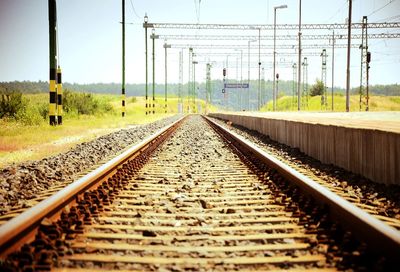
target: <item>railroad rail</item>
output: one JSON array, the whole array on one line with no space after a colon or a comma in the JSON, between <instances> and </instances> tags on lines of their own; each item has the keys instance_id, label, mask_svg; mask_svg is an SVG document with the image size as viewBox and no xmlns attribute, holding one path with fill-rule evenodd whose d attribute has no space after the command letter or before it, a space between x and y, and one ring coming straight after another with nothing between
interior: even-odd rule
<instances>
[{"instance_id":1,"label":"railroad rail","mask_svg":"<svg viewBox=\"0 0 400 272\"><path fill-rule=\"evenodd\" d=\"M211 270L260 269L317 269L332 270L357 267L376 260L389 262L399 255L400 241L398 232L285 165L245 140L209 119L206 120L221 137L217 135L196 115L188 121L179 120L133 147L103 166L0 227L0 253L6 267L39 270L51 269L66 271L70 269L144 270L173 269ZM382 255L368 256L369 260L358 257L376 246ZM341 230L335 222L339 222L366 244L353 241L353 236ZM331 221L328 214L336 221Z\"/></svg>"}]
</instances>

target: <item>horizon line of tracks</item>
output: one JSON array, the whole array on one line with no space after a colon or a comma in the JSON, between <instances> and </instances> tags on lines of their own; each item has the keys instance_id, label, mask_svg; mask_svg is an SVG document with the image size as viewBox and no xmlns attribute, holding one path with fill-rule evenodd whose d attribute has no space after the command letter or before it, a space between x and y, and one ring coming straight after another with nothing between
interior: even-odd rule
<instances>
[{"instance_id":1,"label":"horizon line of tracks","mask_svg":"<svg viewBox=\"0 0 400 272\"><path fill-rule=\"evenodd\" d=\"M208 119L204 120L199 116L189 116L175 122L29 210L14 218L0 227L0 271L11 271L56 270L63 271L112 270L221 271L266 269L294 271L304 269L324 270L359 269L388 269L395 263L400 251L400 233L272 157L245 140Z\"/></svg>"}]
</instances>

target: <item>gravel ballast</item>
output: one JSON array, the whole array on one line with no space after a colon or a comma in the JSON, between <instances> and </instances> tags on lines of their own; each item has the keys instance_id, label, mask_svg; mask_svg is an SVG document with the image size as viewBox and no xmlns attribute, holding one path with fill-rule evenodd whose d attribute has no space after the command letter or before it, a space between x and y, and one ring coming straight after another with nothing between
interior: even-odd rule
<instances>
[{"instance_id":1,"label":"gravel ballast","mask_svg":"<svg viewBox=\"0 0 400 272\"><path fill-rule=\"evenodd\" d=\"M14 207L23 208L33 205L27 200L37 197L43 191L60 183L71 182L75 180L81 172L86 171L107 158L120 152L129 146L136 143L179 118L180 116L176 115L151 123L137 126L133 128L120 130L100 137L94 140L82 143L77 145L67 152L63 153L36 161L30 161L19 164L13 164L0 170L0 204L0 215L7 213Z\"/></svg>"}]
</instances>

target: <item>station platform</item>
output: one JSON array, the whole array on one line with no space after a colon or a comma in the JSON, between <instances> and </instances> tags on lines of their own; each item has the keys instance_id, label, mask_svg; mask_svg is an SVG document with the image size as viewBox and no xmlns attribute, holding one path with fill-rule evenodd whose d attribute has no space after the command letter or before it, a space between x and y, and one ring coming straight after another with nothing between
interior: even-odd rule
<instances>
[{"instance_id":1,"label":"station platform","mask_svg":"<svg viewBox=\"0 0 400 272\"><path fill-rule=\"evenodd\" d=\"M268 136L272 139L295 148L299 148L303 152L319 160L324 163L333 164L355 173L360 174L378 183L391 184L400 184L400 112L353 112L349 113L301 112L222 112L208 114L210 115L256 131Z\"/></svg>"}]
</instances>

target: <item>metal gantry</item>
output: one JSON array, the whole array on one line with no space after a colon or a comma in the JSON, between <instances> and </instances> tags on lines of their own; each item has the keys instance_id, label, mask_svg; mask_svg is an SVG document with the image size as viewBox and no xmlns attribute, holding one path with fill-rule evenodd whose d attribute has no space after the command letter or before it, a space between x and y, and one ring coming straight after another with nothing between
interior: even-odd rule
<instances>
[{"instance_id":1,"label":"metal gantry","mask_svg":"<svg viewBox=\"0 0 400 272\"><path fill-rule=\"evenodd\" d=\"M147 27L153 28L176 29L194 29L198 30L202 29L237 30L273 30L274 28L273 24L204 24L182 23L149 23ZM327 29L325 30L340 29L347 30L349 24L326 23L328 24L302 24L300 29L304 30ZM381 23L371 23L367 26L371 29L374 28L400 28L400 22L383 22ZM282 30L296 30L299 28L299 24L277 24L275 29ZM350 25L352 29L362 29L362 23L351 23Z\"/></svg>"},{"instance_id":2,"label":"metal gantry","mask_svg":"<svg viewBox=\"0 0 400 272\"><path fill-rule=\"evenodd\" d=\"M258 35L187 35L189 34L173 35L164 34L160 35L160 39L175 40L214 40L212 41L221 40L241 40L246 41L258 39ZM400 38L400 33L375 33L371 34L368 34L368 39L396 39ZM310 34L308 35L302 35L302 40L327 40L333 37L331 34L323 34L319 35L315 34ZM299 35L277 35L275 40L288 40L292 41L297 39ZM337 40L347 40L347 34L337 34L333 36ZM271 35L263 35L260 40L273 40L275 36ZM362 34L352 34L352 40L362 39Z\"/></svg>"},{"instance_id":3,"label":"metal gantry","mask_svg":"<svg viewBox=\"0 0 400 272\"><path fill-rule=\"evenodd\" d=\"M172 48L187 48L204 49L211 50L242 49L247 49L248 45L242 44L194 44L196 43L190 44L183 44L178 43L174 44L170 44ZM302 45L302 49L320 49L325 48L331 45L328 43L317 43L313 44L308 44ZM298 45L293 44L289 44L281 44L276 48L280 49L295 50L299 49ZM273 49L273 45L261 45L259 46L252 46L251 49ZM337 44L335 48L347 48L347 44ZM359 48L359 45L352 45L351 48Z\"/></svg>"},{"instance_id":4,"label":"metal gantry","mask_svg":"<svg viewBox=\"0 0 400 272\"><path fill-rule=\"evenodd\" d=\"M369 76L369 70L370 52L368 52L368 37L367 16L363 17L362 39L360 47L361 52L360 75L359 101L359 110L362 111L364 105L367 112L369 109L369 86L368 82Z\"/></svg>"},{"instance_id":5,"label":"metal gantry","mask_svg":"<svg viewBox=\"0 0 400 272\"><path fill-rule=\"evenodd\" d=\"M297 55L299 58L299 62L296 66L298 70L297 75L298 111L303 103L300 98L306 93L305 99L308 99L307 57L305 57L303 62L300 62L303 56L316 56L317 52L306 52L310 50L325 48L332 46L332 111L333 109L334 67L334 52L335 48L347 48L348 52L348 61L346 73L346 110L349 110L349 96L348 92L350 72L349 67L350 57L349 53L351 48L358 48L359 46L351 43L351 40L360 39L364 45L364 40L371 39L385 39L400 38L400 33L375 33L367 34L363 29L367 23L351 23L351 0L349 0L349 21L345 24L301 24L301 0L299 2L299 24L273 24L269 25L257 24L196 24L174 23L152 23L144 22L143 28L176 29L194 29L199 30L203 29L212 30L241 30L258 31L258 35L237 35L227 32L222 35L171 35L165 34L159 35L159 38L171 40L214 40L219 41L227 40L247 41L247 44L220 44L188 43L190 44L179 43L171 44L171 48L185 49L190 48L189 59L188 100L188 112L190 99L194 102L196 91L194 81L194 76L195 64L193 50L196 50L196 56L226 56L228 64L229 55L233 55L236 53L227 51L248 49L248 74L250 74L250 48L256 48L256 45L250 47L251 41L258 41L258 66L259 70L258 83L258 110L261 106L261 55L266 56L272 55L270 51L261 53L261 49L267 50L274 49L272 54L275 56L276 49L282 50L280 55L290 56ZM400 28L400 22L370 23L366 26L371 29L396 29ZM297 35L261 35L261 30L298 30ZM298 44L290 44L286 43L278 46L267 44L261 45L261 40L271 40L275 37L276 40L298 41ZM323 68L325 71L325 75L322 79L324 84L323 105L327 108L326 63L326 56L325 58L325 65L323 59ZM332 34L307 34L301 33L316 29L332 31ZM370 60L370 53L363 54L362 73L368 70L367 55ZM332 44L318 43L312 43L301 44L305 40L332 40ZM362 29L362 34L351 34L351 29ZM364 75L360 85L365 84L368 80L368 75ZM334 41L347 39L347 44L342 43L338 44ZM204 50L213 50L213 52L204 52ZM248 105L250 102L250 93L248 99ZM277 90L273 90L276 97ZM360 86L361 91L366 89ZM226 50L223 52L218 52L218 50ZM296 53L289 51L295 49ZM275 79L275 71L272 79ZM248 75L248 81L250 81L250 75ZM302 91L299 89L302 85ZM347 34L343 33L347 30ZM308 101L304 102L308 105ZM195 110L195 104L193 110Z\"/></svg>"}]
</instances>

